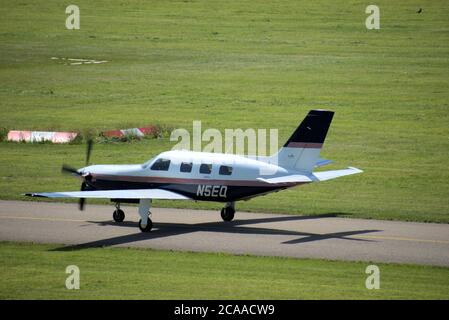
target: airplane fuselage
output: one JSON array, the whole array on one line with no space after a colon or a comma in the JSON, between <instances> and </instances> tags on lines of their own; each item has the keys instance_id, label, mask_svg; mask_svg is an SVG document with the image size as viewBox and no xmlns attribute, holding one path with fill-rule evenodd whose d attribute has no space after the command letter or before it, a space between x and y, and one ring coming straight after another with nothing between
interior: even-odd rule
<instances>
[{"instance_id":1,"label":"airplane fuselage","mask_svg":"<svg viewBox=\"0 0 449 320\"><path fill-rule=\"evenodd\" d=\"M263 177L276 177L291 174L288 170L273 164L236 155L226 154L202 153L187 151L167 151L142 165L95 165L80 169L86 176L86 182L91 190L155 189L161 189L175 192L196 200L204 201L229 202L245 199L294 186L301 183L285 183L273 185L257 179ZM155 170L154 164L161 159L169 161L169 165ZM116 202L136 202L132 200L121 199L110 199ZM222 169L227 167L227 171Z\"/></svg>"}]
</instances>

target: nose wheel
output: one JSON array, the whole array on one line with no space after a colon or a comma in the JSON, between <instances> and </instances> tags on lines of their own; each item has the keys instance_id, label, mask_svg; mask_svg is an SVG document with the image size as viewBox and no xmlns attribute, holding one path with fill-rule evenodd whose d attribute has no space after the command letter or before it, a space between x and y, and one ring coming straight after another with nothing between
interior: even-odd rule
<instances>
[{"instance_id":1,"label":"nose wheel","mask_svg":"<svg viewBox=\"0 0 449 320\"><path fill-rule=\"evenodd\" d=\"M235 213L235 209L233 205L228 205L221 209L221 216L224 222L225 221L232 221L234 217Z\"/></svg>"},{"instance_id":2,"label":"nose wheel","mask_svg":"<svg viewBox=\"0 0 449 320\"><path fill-rule=\"evenodd\" d=\"M125 214L123 210L120 209L120 205L118 204L116 204L116 209L113 213L113 220L118 223L119 223L123 222L125 218Z\"/></svg>"}]
</instances>

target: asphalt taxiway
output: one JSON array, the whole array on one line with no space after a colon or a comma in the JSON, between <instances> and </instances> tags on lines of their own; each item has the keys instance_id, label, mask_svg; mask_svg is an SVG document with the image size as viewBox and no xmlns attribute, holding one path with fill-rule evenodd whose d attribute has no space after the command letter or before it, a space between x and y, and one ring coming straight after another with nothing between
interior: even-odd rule
<instances>
[{"instance_id":1,"label":"asphalt taxiway","mask_svg":"<svg viewBox=\"0 0 449 320\"><path fill-rule=\"evenodd\" d=\"M305 258L319 258L343 260L403 263L449 266L449 224L403 222L341 218L330 215L318 216L302 216L237 212L233 222L222 222L218 211L157 208L152 209L153 230L149 233L141 233L137 226L138 216L136 207L121 206L127 215L123 223L115 223L112 219L113 206L95 205L87 205L86 211L79 212L76 204L69 204L22 201L0 201L0 241L17 241L61 244L61 248L80 249L90 246L146 247L150 248L189 251L215 252Z\"/></svg>"}]
</instances>

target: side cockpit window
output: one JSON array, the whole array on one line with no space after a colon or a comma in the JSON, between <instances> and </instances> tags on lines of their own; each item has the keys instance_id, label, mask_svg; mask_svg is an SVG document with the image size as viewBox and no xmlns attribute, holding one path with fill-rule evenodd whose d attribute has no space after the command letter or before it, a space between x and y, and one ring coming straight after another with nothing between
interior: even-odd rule
<instances>
[{"instance_id":1,"label":"side cockpit window","mask_svg":"<svg viewBox=\"0 0 449 320\"><path fill-rule=\"evenodd\" d=\"M210 174L212 170L212 164L201 164L200 169L201 170L199 170L201 174Z\"/></svg>"},{"instance_id":2,"label":"side cockpit window","mask_svg":"<svg viewBox=\"0 0 449 320\"><path fill-rule=\"evenodd\" d=\"M151 170L166 171L170 170L169 169L170 164L170 160L168 159L166 159L160 158L156 160L151 167Z\"/></svg>"},{"instance_id":3,"label":"side cockpit window","mask_svg":"<svg viewBox=\"0 0 449 320\"><path fill-rule=\"evenodd\" d=\"M182 162L180 166L180 172L186 172L188 173L192 171L192 162Z\"/></svg>"},{"instance_id":4,"label":"side cockpit window","mask_svg":"<svg viewBox=\"0 0 449 320\"><path fill-rule=\"evenodd\" d=\"M229 166L221 165L223 166L220 166L219 170L219 174L222 175L231 175L233 170L233 168Z\"/></svg>"}]
</instances>

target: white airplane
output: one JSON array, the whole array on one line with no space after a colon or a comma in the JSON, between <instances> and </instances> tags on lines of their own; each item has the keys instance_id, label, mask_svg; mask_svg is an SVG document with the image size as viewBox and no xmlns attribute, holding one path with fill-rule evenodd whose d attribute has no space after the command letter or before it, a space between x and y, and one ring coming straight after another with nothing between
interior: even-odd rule
<instances>
[{"instance_id":1,"label":"white airplane","mask_svg":"<svg viewBox=\"0 0 449 320\"><path fill-rule=\"evenodd\" d=\"M308 183L328 180L361 172L363 171L352 167L340 170L313 172L313 168L332 163L328 160L321 159L319 155L333 117L334 112L325 110L311 110L282 148L275 155L261 158L252 158L239 155L184 151L168 151L160 154L143 164L131 165L88 165L93 142L88 143L85 168L76 169L63 165L62 171L76 175L82 179L81 191L71 192L31 193L25 195L35 197L62 198L80 198L79 207L83 211L85 198L108 198L117 205L113 215L113 220L119 223L124 220L125 214L120 208L120 203L139 203L138 212L140 216L139 227L142 232L149 232L153 226L150 209L152 199L191 200L212 201L226 203L221 210L221 216L224 221L230 221L234 218L236 201L245 200L261 195Z\"/></svg>"}]
</instances>

